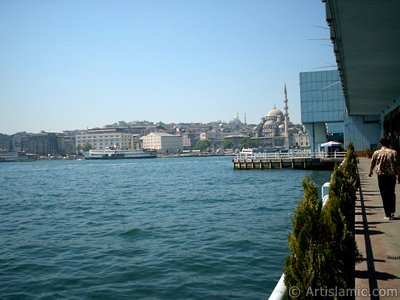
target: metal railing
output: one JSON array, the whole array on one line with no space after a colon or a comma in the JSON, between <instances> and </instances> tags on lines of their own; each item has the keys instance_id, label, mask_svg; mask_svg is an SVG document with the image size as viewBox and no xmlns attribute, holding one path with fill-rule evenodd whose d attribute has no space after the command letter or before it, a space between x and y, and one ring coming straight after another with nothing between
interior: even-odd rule
<instances>
[{"instance_id":1,"label":"metal railing","mask_svg":"<svg viewBox=\"0 0 400 300\"><path fill-rule=\"evenodd\" d=\"M272 152L256 153L242 152L236 155L235 159L258 159L289 158L337 158L342 159L346 156L346 152L334 152L330 153L322 152L297 151L296 151L291 152Z\"/></svg>"},{"instance_id":2,"label":"metal railing","mask_svg":"<svg viewBox=\"0 0 400 300\"><path fill-rule=\"evenodd\" d=\"M269 298L269 300L281 300L284 298L287 288L284 281L285 276L286 275L282 274L278 282Z\"/></svg>"}]
</instances>

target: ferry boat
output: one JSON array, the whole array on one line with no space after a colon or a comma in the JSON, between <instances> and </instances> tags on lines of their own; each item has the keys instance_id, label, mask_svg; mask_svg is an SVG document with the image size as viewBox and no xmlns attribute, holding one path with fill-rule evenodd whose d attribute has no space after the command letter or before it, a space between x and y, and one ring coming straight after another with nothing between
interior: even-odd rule
<instances>
[{"instance_id":1,"label":"ferry boat","mask_svg":"<svg viewBox=\"0 0 400 300\"><path fill-rule=\"evenodd\" d=\"M150 158L156 158L156 151L153 150L141 149L130 150L114 149L107 148L103 150L94 150L84 151L83 154L85 159L129 159Z\"/></svg>"},{"instance_id":2,"label":"ferry boat","mask_svg":"<svg viewBox=\"0 0 400 300\"><path fill-rule=\"evenodd\" d=\"M241 158L252 158L255 153L253 149L251 148L243 148L242 151L240 151L238 156Z\"/></svg>"},{"instance_id":3,"label":"ferry boat","mask_svg":"<svg viewBox=\"0 0 400 300\"><path fill-rule=\"evenodd\" d=\"M28 162L37 160L37 155L23 152L0 152L0 162Z\"/></svg>"}]
</instances>

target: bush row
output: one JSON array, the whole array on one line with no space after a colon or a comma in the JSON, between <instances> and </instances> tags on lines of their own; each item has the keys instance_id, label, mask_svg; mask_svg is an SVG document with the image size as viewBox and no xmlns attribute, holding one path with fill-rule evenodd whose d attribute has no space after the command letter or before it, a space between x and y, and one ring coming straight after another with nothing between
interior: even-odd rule
<instances>
[{"instance_id":1,"label":"bush row","mask_svg":"<svg viewBox=\"0 0 400 300\"><path fill-rule=\"evenodd\" d=\"M326 290L335 289L346 289L354 287L354 267L359 255L354 237L354 211L356 196L356 191L359 183L357 169L357 160L351 141L347 148L346 158L340 166L336 166L330 179L329 198L324 206L319 198L316 184L307 176L303 181L304 194L293 214L293 231L288 237L290 253L286 260L284 271L285 275L285 284L289 291L295 286L300 296L295 299L307 299L310 291L314 291L322 288ZM319 298L313 295L312 299ZM330 298L321 296L320 298Z\"/></svg>"}]
</instances>

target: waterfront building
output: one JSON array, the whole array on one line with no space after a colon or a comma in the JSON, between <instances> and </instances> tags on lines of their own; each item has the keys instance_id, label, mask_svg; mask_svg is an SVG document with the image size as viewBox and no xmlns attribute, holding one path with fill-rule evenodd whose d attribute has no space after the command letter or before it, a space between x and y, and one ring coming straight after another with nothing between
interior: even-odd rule
<instances>
[{"instance_id":1,"label":"waterfront building","mask_svg":"<svg viewBox=\"0 0 400 300\"><path fill-rule=\"evenodd\" d=\"M11 151L12 147L12 137L8 135L2 134L0 134L0 152L6 152Z\"/></svg>"},{"instance_id":2,"label":"waterfront building","mask_svg":"<svg viewBox=\"0 0 400 300\"><path fill-rule=\"evenodd\" d=\"M330 28L330 35L339 70L302 73L300 77L302 120L311 130L310 137L314 148L324 136L327 130L342 130L344 143L351 139L356 150L361 151L375 147L381 136L391 137L392 146L399 152L400 132L400 61L398 57L400 50L400 41L399 37L400 19L398 15L400 4L399 0L375 1L356 0L352 1L324 0L327 22ZM376 199L378 187L375 180L368 179L369 161L360 159L358 168L364 190L359 189L356 206L356 223L362 224L355 233L355 238L365 262L356 265L354 286L369 295L379 287L382 291L395 290L400 284L398 274L398 265L395 259L387 259L398 250L398 229L395 222L382 222L376 210L382 203ZM280 299L286 292L283 276L270 299ZM335 118L339 120L331 125L327 123L327 118ZM317 80L330 75L329 83ZM379 238L371 238L373 232L379 232ZM325 110L319 109L319 105L326 106ZM330 88L336 86L336 93ZM399 297L397 293L392 298Z\"/></svg>"},{"instance_id":3,"label":"waterfront building","mask_svg":"<svg viewBox=\"0 0 400 300\"><path fill-rule=\"evenodd\" d=\"M400 6L400 2L396 0L388 0L384 2L376 1L351 1L351 4L345 1L325 0L327 22L330 28L331 39L338 66L338 80L342 88L346 112L351 118L344 123L344 139L351 134L355 143L356 150L365 150L369 148L373 149L378 143L380 136L390 136L394 147L399 151L400 127L400 60L396 59L400 50L400 45L398 31L400 24L398 13Z\"/></svg>"},{"instance_id":4,"label":"waterfront building","mask_svg":"<svg viewBox=\"0 0 400 300\"><path fill-rule=\"evenodd\" d=\"M30 142L29 152L34 154L41 155L55 155L60 153L59 148L58 137L56 133L48 132L42 132L44 131L40 132L41 133L31 135L29 140Z\"/></svg>"},{"instance_id":5,"label":"waterfront building","mask_svg":"<svg viewBox=\"0 0 400 300\"><path fill-rule=\"evenodd\" d=\"M199 139L199 134L195 133L187 132L186 133L182 133L183 148L186 149L192 149L195 145L196 143Z\"/></svg>"},{"instance_id":6,"label":"waterfront building","mask_svg":"<svg viewBox=\"0 0 400 300\"><path fill-rule=\"evenodd\" d=\"M377 144L381 136L390 137L393 147L399 152L400 124L400 62L398 58L400 51L400 41L399 36L400 20L399 16L400 6L399 0L372 1L359 0L349 1L325 0L326 19L330 29L330 35L337 63L348 115L363 119L364 125L371 124L380 128L380 133L371 143ZM360 159L359 170L362 189L360 187L356 207L356 224L355 237L360 253L364 258L364 263L356 264L354 286L363 291L370 296L375 290L388 291L396 291L391 296L383 294L381 298L399 298L398 289L400 285L398 257L391 257L392 253L398 253L399 245L398 225L397 221L382 222L382 216L379 212L382 202L377 194L378 186L375 180L370 180L367 176L369 169L369 161ZM358 133L361 138L370 134L368 127L359 127ZM378 294L367 298L379 298ZM357 299L365 298L358 295Z\"/></svg>"},{"instance_id":7,"label":"waterfront building","mask_svg":"<svg viewBox=\"0 0 400 300\"><path fill-rule=\"evenodd\" d=\"M105 125L104 128L112 129L114 128L118 128L122 129L123 128L124 130L133 134L138 134L141 136L156 131L156 127L153 123L146 121L142 121L130 122L128 123L124 121L120 121L113 124Z\"/></svg>"},{"instance_id":8,"label":"waterfront building","mask_svg":"<svg viewBox=\"0 0 400 300\"><path fill-rule=\"evenodd\" d=\"M218 124L218 126L214 126L214 129L210 130L212 131L201 132L200 135L200 140L206 140L210 142L210 149L215 152L221 147L222 141L224 137L227 134L222 133L219 129L219 125L221 124Z\"/></svg>"},{"instance_id":9,"label":"waterfront building","mask_svg":"<svg viewBox=\"0 0 400 300\"><path fill-rule=\"evenodd\" d=\"M338 137L336 141L341 142L346 146L351 139L356 151L362 151L376 148L381 132L381 126L379 120L379 115L349 115L346 108L344 95L338 70L326 70L328 71L304 72L300 73L301 119L303 124L306 128L309 135L311 150L318 151L320 144L324 143L332 137Z\"/></svg>"},{"instance_id":10,"label":"waterfront building","mask_svg":"<svg viewBox=\"0 0 400 300\"><path fill-rule=\"evenodd\" d=\"M155 150L160 153L177 153L183 151L183 141L182 136L161 132L153 132L141 138L144 149L148 149Z\"/></svg>"},{"instance_id":11,"label":"waterfront building","mask_svg":"<svg viewBox=\"0 0 400 300\"><path fill-rule=\"evenodd\" d=\"M310 147L308 134L302 131L297 132L299 133L294 133L291 137L291 144L294 148L298 148L307 149Z\"/></svg>"},{"instance_id":12,"label":"waterfront building","mask_svg":"<svg viewBox=\"0 0 400 300\"><path fill-rule=\"evenodd\" d=\"M31 144L31 140L32 134L31 134L24 132L20 132L22 133L18 133L12 136L12 144L11 151L18 152L27 152L32 153Z\"/></svg>"},{"instance_id":13,"label":"waterfront building","mask_svg":"<svg viewBox=\"0 0 400 300\"><path fill-rule=\"evenodd\" d=\"M71 155L76 154L76 137L74 136L69 135L65 134L59 134L58 136L58 140L60 153L62 156L67 155Z\"/></svg>"},{"instance_id":14,"label":"waterfront building","mask_svg":"<svg viewBox=\"0 0 400 300\"><path fill-rule=\"evenodd\" d=\"M130 149L140 149L140 142L139 135L131 133L128 129L124 128L104 128L100 129L96 128L97 129L90 129L82 132L76 136L76 148L78 151L89 144L93 150L102 150L107 148Z\"/></svg>"},{"instance_id":15,"label":"waterfront building","mask_svg":"<svg viewBox=\"0 0 400 300\"><path fill-rule=\"evenodd\" d=\"M200 140L217 140L221 139L221 136L219 132L215 131L208 131L204 132L201 132L199 136L200 138Z\"/></svg>"}]
</instances>

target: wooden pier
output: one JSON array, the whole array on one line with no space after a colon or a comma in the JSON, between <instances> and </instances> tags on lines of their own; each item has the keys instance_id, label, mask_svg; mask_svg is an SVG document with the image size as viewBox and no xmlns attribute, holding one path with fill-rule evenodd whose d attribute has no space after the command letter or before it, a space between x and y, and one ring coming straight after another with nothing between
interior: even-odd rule
<instances>
[{"instance_id":1,"label":"wooden pier","mask_svg":"<svg viewBox=\"0 0 400 300\"><path fill-rule=\"evenodd\" d=\"M261 170L266 169L297 169L320 170L333 170L335 165L336 164L340 164L344 158L343 154L339 155L335 155L331 157L327 157L319 155L309 155L300 157L294 156L290 156L286 155L282 156L274 154L275 155L264 155L264 157L260 155L255 155L244 157L239 156L239 155L232 160L234 169L237 170L248 170L257 169Z\"/></svg>"}]
</instances>

